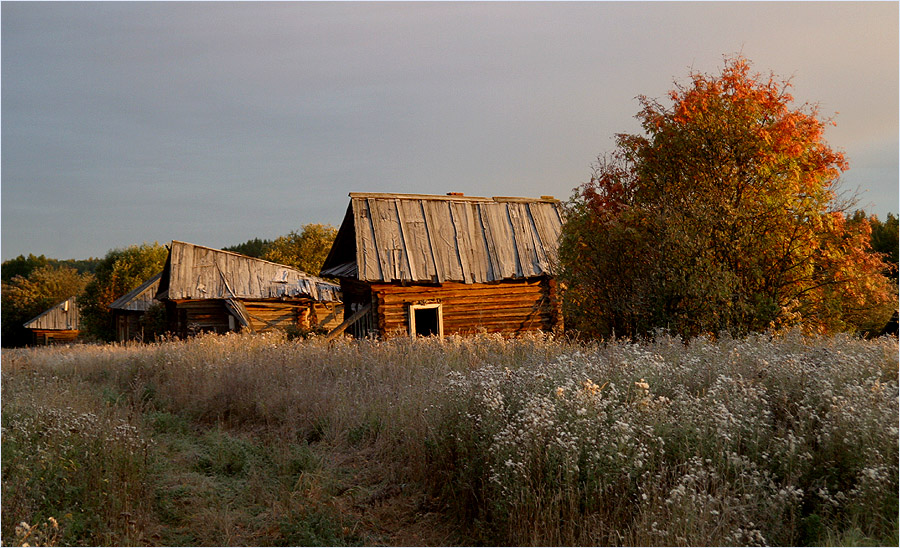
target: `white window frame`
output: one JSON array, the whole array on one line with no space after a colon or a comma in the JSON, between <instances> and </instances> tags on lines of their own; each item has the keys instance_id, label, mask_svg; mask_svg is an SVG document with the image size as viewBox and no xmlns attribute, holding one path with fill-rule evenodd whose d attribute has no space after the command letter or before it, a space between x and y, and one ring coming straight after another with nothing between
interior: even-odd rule
<instances>
[{"instance_id":1,"label":"white window frame","mask_svg":"<svg viewBox=\"0 0 900 548\"><path fill-rule=\"evenodd\" d=\"M415 312L418 310L437 309L438 331L437 336L444 337L443 316L442 303L410 303L408 308L409 324L409 335L412 337L417 337L416 333Z\"/></svg>"}]
</instances>

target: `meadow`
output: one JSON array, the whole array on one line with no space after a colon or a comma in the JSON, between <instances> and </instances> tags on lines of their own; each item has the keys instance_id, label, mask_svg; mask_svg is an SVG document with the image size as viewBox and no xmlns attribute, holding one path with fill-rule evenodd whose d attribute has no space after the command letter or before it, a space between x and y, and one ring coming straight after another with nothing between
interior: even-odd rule
<instances>
[{"instance_id":1,"label":"meadow","mask_svg":"<svg viewBox=\"0 0 900 548\"><path fill-rule=\"evenodd\" d=\"M738 337L700 337L687 343L664 334L643 342L582 343L543 335L509 340L485 334L467 338L373 341L290 339L281 334L205 336L145 344L2 350L2 544L117 545L898 545L898 349L897 338L809 337L797 331Z\"/></svg>"}]
</instances>

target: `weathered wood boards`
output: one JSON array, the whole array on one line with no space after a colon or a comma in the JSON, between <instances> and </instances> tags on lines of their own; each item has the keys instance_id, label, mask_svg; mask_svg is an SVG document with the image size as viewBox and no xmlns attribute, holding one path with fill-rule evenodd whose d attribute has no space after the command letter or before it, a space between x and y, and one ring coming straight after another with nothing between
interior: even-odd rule
<instances>
[{"instance_id":1,"label":"weathered wood boards","mask_svg":"<svg viewBox=\"0 0 900 548\"><path fill-rule=\"evenodd\" d=\"M224 299L229 298L258 299L304 297L323 302L340 302L339 287L327 281L287 266L235 253L173 240L170 246L169 254L158 291L158 298L167 298L173 300L196 299Z\"/></svg>"},{"instance_id":2,"label":"weathered wood boards","mask_svg":"<svg viewBox=\"0 0 900 548\"><path fill-rule=\"evenodd\" d=\"M74 341L77 337L80 327L80 316L77 298L73 296L57 304L22 325L32 331L34 344L45 344Z\"/></svg>"},{"instance_id":3,"label":"weathered wood boards","mask_svg":"<svg viewBox=\"0 0 900 548\"><path fill-rule=\"evenodd\" d=\"M118 310L140 312L144 312L156 301L155 296L158 290L162 272L149 279L138 287L112 302L108 307L114 311Z\"/></svg>"},{"instance_id":4,"label":"weathered wood boards","mask_svg":"<svg viewBox=\"0 0 900 548\"><path fill-rule=\"evenodd\" d=\"M484 331L511 335L534 331L551 331L562 323L557 304L556 285L552 279L544 278L524 281L508 281L489 284L471 284L449 283L431 286L419 285L400 286L391 284L372 284L372 295L379 331L386 337L408 334L410 326L409 322L410 306L423 303L442 303L444 334L471 334Z\"/></svg>"},{"instance_id":5,"label":"weathered wood boards","mask_svg":"<svg viewBox=\"0 0 900 548\"><path fill-rule=\"evenodd\" d=\"M167 313L170 329L181 337L204 331L225 332L246 329L255 332L265 332L273 329L326 330L340 324L343 318L339 286L290 267L234 253L173 240L156 297L167 302Z\"/></svg>"},{"instance_id":6,"label":"weathered wood boards","mask_svg":"<svg viewBox=\"0 0 900 548\"><path fill-rule=\"evenodd\" d=\"M352 220L355 232L357 279L370 282L409 282L440 283L444 282L483 283L515 278L524 278L553 275L556 250L562 220L560 203L552 199L495 198L351 193ZM346 263L338 263L336 251L326 262L322 274L339 276L347 273L346 269L338 271Z\"/></svg>"},{"instance_id":7,"label":"weathered wood boards","mask_svg":"<svg viewBox=\"0 0 900 548\"><path fill-rule=\"evenodd\" d=\"M143 339L144 335L140 320L152 304L160 302L155 299L162 273L152 277L138 287L124 295L110 304L116 331L117 340L120 342L138 339Z\"/></svg>"},{"instance_id":8,"label":"weathered wood boards","mask_svg":"<svg viewBox=\"0 0 900 548\"><path fill-rule=\"evenodd\" d=\"M411 333L411 315L424 306L437 314L443 334L485 331L512 334L538 330L557 330L563 328L559 297L554 278L558 243L562 222L562 207L556 199L494 198L395 194L350 193L351 203L335 242L322 270L322 275L338 277L341 281L347 318L355 311L368 306L378 332L383 337Z\"/></svg>"}]
</instances>

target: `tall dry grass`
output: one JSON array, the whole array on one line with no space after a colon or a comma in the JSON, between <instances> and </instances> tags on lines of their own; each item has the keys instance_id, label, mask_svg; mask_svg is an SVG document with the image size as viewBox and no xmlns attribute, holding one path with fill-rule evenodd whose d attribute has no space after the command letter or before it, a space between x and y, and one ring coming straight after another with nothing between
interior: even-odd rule
<instances>
[{"instance_id":1,"label":"tall dry grass","mask_svg":"<svg viewBox=\"0 0 900 548\"><path fill-rule=\"evenodd\" d=\"M322 544L391 543L361 512L400 492L423 502L420 514L440 512L460 532L442 542L508 544L750 545L856 541L897 541L897 339L811 338L792 333L683 342L663 336L642 344L618 343L586 345L539 336L510 340L492 336L420 340L356 341L288 340L279 334L212 336L133 346L87 346L3 351L3 536L11 540L17 523L59 518L64 542L107 544ZM78 506L74 492L95 497Z\"/></svg>"}]
</instances>

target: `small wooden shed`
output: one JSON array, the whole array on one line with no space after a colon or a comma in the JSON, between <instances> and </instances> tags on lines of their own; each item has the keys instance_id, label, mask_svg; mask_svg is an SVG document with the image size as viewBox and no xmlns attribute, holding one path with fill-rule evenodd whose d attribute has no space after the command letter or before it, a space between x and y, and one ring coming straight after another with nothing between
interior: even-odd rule
<instances>
[{"instance_id":1,"label":"small wooden shed","mask_svg":"<svg viewBox=\"0 0 900 548\"><path fill-rule=\"evenodd\" d=\"M73 296L57 304L25 323L24 327L32 331L34 345L40 345L66 343L74 341L78 337L80 326L80 317L77 298Z\"/></svg>"},{"instance_id":2,"label":"small wooden shed","mask_svg":"<svg viewBox=\"0 0 900 548\"><path fill-rule=\"evenodd\" d=\"M346 318L345 328L356 336L436 335L473 333L483 331L512 335L529 331L551 331L563 329L561 303L555 278L555 268L563 210L555 198L470 197L455 193L443 195L351 193L349 207L320 275L340 278Z\"/></svg>"},{"instance_id":3,"label":"small wooden shed","mask_svg":"<svg viewBox=\"0 0 900 548\"><path fill-rule=\"evenodd\" d=\"M182 337L203 331L226 332L247 329L256 333L274 329L307 331L312 330L330 330L343 321L340 286L290 267L239 254L178 241L172 241L155 298L165 303L169 330Z\"/></svg>"},{"instance_id":4,"label":"small wooden shed","mask_svg":"<svg viewBox=\"0 0 900 548\"><path fill-rule=\"evenodd\" d=\"M118 341L144 340L144 330L141 324L141 319L152 304L160 302L155 299L162 274L161 273L154 276L133 290L111 303L109 307L112 311Z\"/></svg>"}]
</instances>

